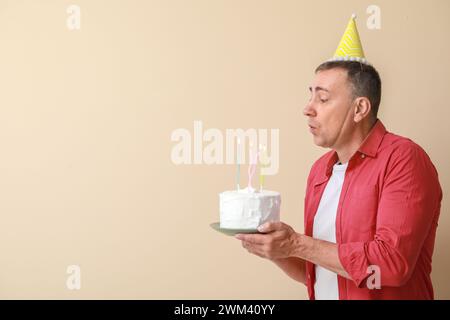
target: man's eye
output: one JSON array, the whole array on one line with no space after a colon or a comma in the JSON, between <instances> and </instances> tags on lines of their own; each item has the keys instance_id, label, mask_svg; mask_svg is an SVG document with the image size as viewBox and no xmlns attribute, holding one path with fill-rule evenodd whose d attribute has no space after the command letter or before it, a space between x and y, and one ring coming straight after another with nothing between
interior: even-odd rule
<instances>
[{"instance_id":1,"label":"man's eye","mask_svg":"<svg viewBox=\"0 0 450 320\"><path fill-rule=\"evenodd\" d=\"M326 103L328 100L329 99L320 99L321 103Z\"/></svg>"}]
</instances>

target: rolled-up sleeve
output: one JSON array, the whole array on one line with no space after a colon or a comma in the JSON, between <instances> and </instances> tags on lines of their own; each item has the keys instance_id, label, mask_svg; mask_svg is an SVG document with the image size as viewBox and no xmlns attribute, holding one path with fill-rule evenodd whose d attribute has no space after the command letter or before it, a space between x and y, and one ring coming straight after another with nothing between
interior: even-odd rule
<instances>
[{"instance_id":1,"label":"rolled-up sleeve","mask_svg":"<svg viewBox=\"0 0 450 320\"><path fill-rule=\"evenodd\" d=\"M382 184L379 199L376 223L376 231L373 240L366 242L354 242L338 244L338 251L340 262L357 286L361 287L368 276L369 266L379 266L381 286L401 286L407 282L413 272L424 242L430 231L430 227L437 222L442 194L438 179L437 173L427 154L417 145L409 141L399 146L390 159Z\"/></svg>"}]
</instances>

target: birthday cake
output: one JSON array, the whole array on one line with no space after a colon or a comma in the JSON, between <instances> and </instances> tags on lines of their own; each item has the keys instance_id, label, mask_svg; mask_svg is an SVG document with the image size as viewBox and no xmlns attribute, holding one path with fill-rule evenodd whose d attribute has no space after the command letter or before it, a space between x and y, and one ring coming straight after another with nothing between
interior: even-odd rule
<instances>
[{"instance_id":1,"label":"birthday cake","mask_svg":"<svg viewBox=\"0 0 450 320\"><path fill-rule=\"evenodd\" d=\"M260 152L256 152L250 153L250 159L248 171L248 184L245 189L241 189L239 185L240 169L240 156L238 160L236 186L236 190L223 192L219 194L220 206L220 229L227 229L254 230L266 222L271 222L280 221L280 212L281 198L280 193L263 189L264 181L264 175L262 169L268 164L268 157L265 146L260 145ZM260 185L258 191L252 187L252 179L256 172L258 160L260 164L260 172L259 179ZM238 145L240 144L238 139Z\"/></svg>"},{"instance_id":2,"label":"birthday cake","mask_svg":"<svg viewBox=\"0 0 450 320\"><path fill-rule=\"evenodd\" d=\"M220 202L220 228L229 229L255 229L262 224L269 221L280 221L280 213L281 197L278 192L265 190L255 190L251 188L246 188L244 189L230 191L226 191L219 194Z\"/></svg>"}]
</instances>

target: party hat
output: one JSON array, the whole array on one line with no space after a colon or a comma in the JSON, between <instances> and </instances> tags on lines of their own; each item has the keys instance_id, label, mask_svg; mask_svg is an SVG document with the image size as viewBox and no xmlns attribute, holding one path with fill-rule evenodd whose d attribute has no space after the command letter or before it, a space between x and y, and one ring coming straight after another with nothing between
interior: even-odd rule
<instances>
[{"instance_id":1,"label":"party hat","mask_svg":"<svg viewBox=\"0 0 450 320\"><path fill-rule=\"evenodd\" d=\"M369 64L366 59L364 54L356 24L356 16L357 15L353 14L348 24L344 34L334 55L329 61L357 61L365 64Z\"/></svg>"}]
</instances>

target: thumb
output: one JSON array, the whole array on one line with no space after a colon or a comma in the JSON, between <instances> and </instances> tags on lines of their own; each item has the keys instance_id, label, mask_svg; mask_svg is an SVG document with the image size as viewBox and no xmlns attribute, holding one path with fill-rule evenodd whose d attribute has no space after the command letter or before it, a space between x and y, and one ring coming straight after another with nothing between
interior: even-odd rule
<instances>
[{"instance_id":1,"label":"thumb","mask_svg":"<svg viewBox=\"0 0 450 320\"><path fill-rule=\"evenodd\" d=\"M266 222L258 227L258 231L261 232L267 233L275 231L281 229L283 224L282 222Z\"/></svg>"}]
</instances>

